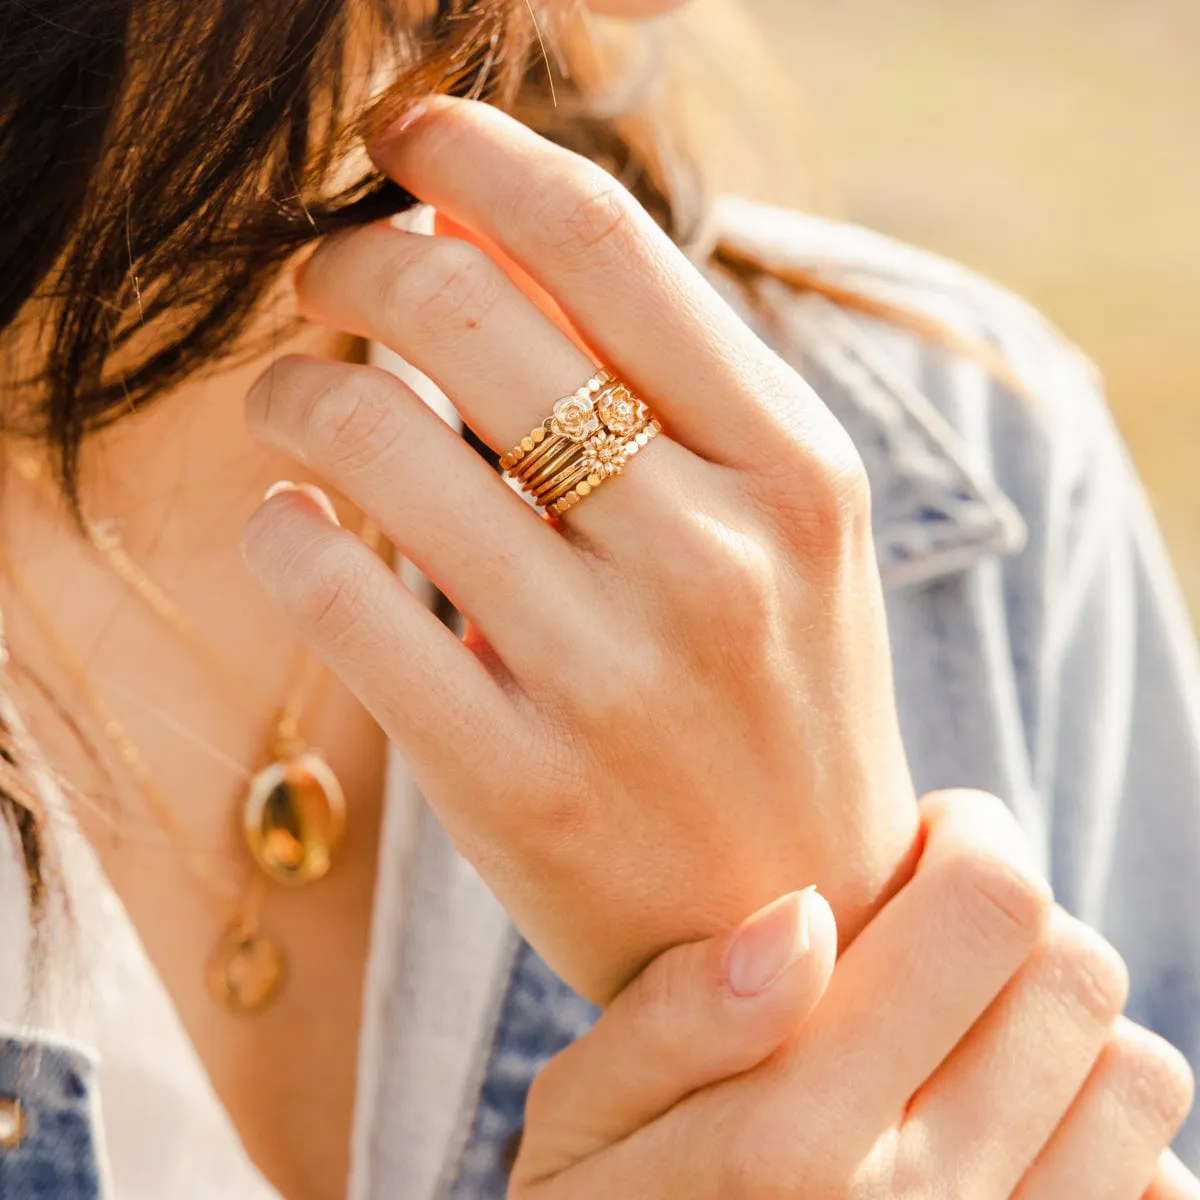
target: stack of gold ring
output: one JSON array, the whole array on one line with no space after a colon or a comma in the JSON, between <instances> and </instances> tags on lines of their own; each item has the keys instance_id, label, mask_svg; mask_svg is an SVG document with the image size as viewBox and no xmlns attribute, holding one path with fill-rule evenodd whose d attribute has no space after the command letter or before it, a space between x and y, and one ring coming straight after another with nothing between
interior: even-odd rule
<instances>
[{"instance_id":1,"label":"stack of gold ring","mask_svg":"<svg viewBox=\"0 0 1200 1200\"><path fill-rule=\"evenodd\" d=\"M500 458L500 467L549 514L559 516L600 486L605 480L620 473L629 459L662 430L658 421L628 387L606 370L600 370L575 392L556 401L551 416Z\"/></svg>"}]
</instances>

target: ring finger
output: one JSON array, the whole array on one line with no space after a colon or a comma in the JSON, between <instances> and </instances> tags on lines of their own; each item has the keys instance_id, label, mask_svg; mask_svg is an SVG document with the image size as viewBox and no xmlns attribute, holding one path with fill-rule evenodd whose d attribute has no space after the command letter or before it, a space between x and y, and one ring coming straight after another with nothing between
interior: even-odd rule
<instances>
[{"instance_id":1,"label":"ring finger","mask_svg":"<svg viewBox=\"0 0 1200 1200\"><path fill-rule=\"evenodd\" d=\"M308 316L340 329L385 343L433 380L453 401L469 425L498 453L505 452L548 416L556 399L579 388L596 369L591 359L573 340L560 331L482 250L462 239L415 234L381 223L331 238L316 251L301 274L298 286L301 306ZM680 446L660 437L653 446L654 470L634 469L570 513L571 523L590 538L626 545L630 522L642 523L657 508L666 489L674 490L699 461Z\"/></svg>"},{"instance_id":2,"label":"ring finger","mask_svg":"<svg viewBox=\"0 0 1200 1200\"><path fill-rule=\"evenodd\" d=\"M542 663L558 660L551 642L563 625L557 614L582 603L588 584L579 558L551 527L538 519L416 395L390 374L371 367L293 356L278 360L253 386L247 398L247 420L254 435L287 451L319 473L375 519L401 552L434 580L483 635L518 680ZM512 621L514 607L524 616Z\"/></svg>"}]
</instances>

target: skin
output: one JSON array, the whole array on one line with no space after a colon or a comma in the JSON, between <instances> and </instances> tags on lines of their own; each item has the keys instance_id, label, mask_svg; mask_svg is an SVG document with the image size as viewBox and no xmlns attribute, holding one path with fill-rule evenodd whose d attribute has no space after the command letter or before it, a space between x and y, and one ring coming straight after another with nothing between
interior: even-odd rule
<instances>
[{"instance_id":1,"label":"skin","mask_svg":"<svg viewBox=\"0 0 1200 1200\"><path fill-rule=\"evenodd\" d=\"M206 955L224 931L223 913L182 867L179 854L163 846L156 822L17 599L0 580L0 605L12 654L46 687L27 689L26 712L35 736L60 775L82 793L73 811L171 997L182 1024L251 1158L288 1200L335 1196L347 1175L363 976L373 899L387 739L346 686L333 677L304 724L305 734L323 751L345 786L351 817L334 872L319 887L270 898L265 916L289 955L289 986L273 1009L249 1022L214 1006L203 981ZM232 368L224 364L89 440L84 452L83 507L98 519L115 521L133 558L180 599L191 622L224 657L251 666L267 698L284 696L297 663L298 640L243 565L238 547L246 523L269 485L284 477L300 482L318 478L285 454L248 436L243 399L258 374L279 354L304 353L338 360L362 355L357 340L315 325L284 338L295 311L295 295L286 283L266 299L252 335L266 350ZM245 851L230 816L242 800L245 770L260 762L272 710L257 699L233 698L222 676L187 653L80 544L57 511L12 476L5 477L0 531L40 596L53 599L56 620L173 805L188 840L234 884L247 878ZM86 752L44 696L61 701L86 734ZM656 15L665 4L623 4L624 16ZM334 496L348 523L358 514Z\"/></svg>"},{"instance_id":2,"label":"skin","mask_svg":"<svg viewBox=\"0 0 1200 1200\"><path fill-rule=\"evenodd\" d=\"M542 955L572 984L606 1000L650 946L704 941L711 923L789 875L867 862L867 889L833 904L858 918L878 907L920 830L877 853L913 802L889 700L887 658L862 480L836 426L806 385L753 341L657 228L607 176L483 105L439 99L372 150L380 167L515 263L550 296L578 336L570 338L478 244L375 226L326 241L296 283L305 314L388 344L440 384L483 439L502 450L537 420L536 393L562 393L590 371L587 344L655 405L669 434L554 527L536 516L394 378L368 368L293 356L273 364L246 399L250 426L369 509L400 548L449 593L473 624L466 640L457 640L306 493L287 489L267 499L246 531L246 560L301 633L356 692L403 749L431 805ZM665 991L676 1030L687 984L654 982L661 958L617 997L596 1044L571 1047L534 1087L513 1196L815 1196L1048 1195L1081 1178L1112 1198L1142 1196L1192 1096L1181 1057L1119 1018L1128 988L1123 963L1103 941L1054 907L1000 801L978 796L943 841L934 802L919 871L846 951L831 981L829 1003L756 1060L740 1061L723 1039L711 1073L666 1094L667 1073L646 1065L644 994ZM622 1050L640 1064L632 1076L658 1098L567 1116ZM827 933L808 974L824 980L834 953Z\"/></svg>"},{"instance_id":3,"label":"skin","mask_svg":"<svg viewBox=\"0 0 1200 1200\"><path fill-rule=\"evenodd\" d=\"M853 454L813 397L729 326L703 342L713 386L679 393L679 378L697 379L683 321L675 354L658 375L617 362L655 402L673 437L578 509L559 543L496 490L471 529L457 530L417 490L468 486L469 463L401 392L388 393L431 455L389 499L389 530L477 620L468 648L413 638L385 698L319 616L321 580L304 559L319 547L355 548L303 494L280 494L252 518L245 546L261 580L318 644L340 670L307 728L348 787L351 832L328 881L270 903L269 921L292 955L291 984L277 1007L248 1023L215 1009L203 988L203 958L221 930L221 917L153 835L151 818L119 769L99 777L50 711L34 707L34 727L63 771L112 803L79 817L167 987L201 1059L254 1160L289 1199L337 1196L346 1173L358 1021L386 741L356 697L382 714L463 847L487 873L534 941L575 984L609 998L664 948L721 933L764 901L816 879L832 902L846 941L907 875L917 846L917 815L890 709L886 647ZM343 292L366 279L345 255L380 231L330 245L304 275L305 311L319 321L256 362L188 385L88 444L84 501L87 512L120 520L125 544L154 577L168 583L205 634L228 655L253 665L268 695L284 694L298 646L273 601L239 568L236 543L264 491L274 480L326 481L345 520L354 488L319 458L285 419L304 409L306 386L355 352L341 330L368 334L376 312L355 312ZM241 785L226 763L256 763L268 714L240 702L152 621L37 498L10 481L2 516L8 545L24 549L23 562L172 800L192 840L235 877L245 859L228 817ZM589 374L578 341L632 355L638 339L600 327L612 280L582 260L561 307L581 333L523 325L536 342L538 375L519 376L521 361L448 390L496 445L515 439L543 416L548 402ZM771 543L771 561L817 563L788 579L787 627L802 638L749 644L760 663L771 661L767 692L717 685L722 663L704 656L714 614L741 622L775 594L746 564L761 566L767 498L785 494L795 508L788 546ZM591 707L537 745L510 721L547 648L538 629L591 656L580 664ZM467 721L531 756L546 796L600 785L591 810L530 809L528 794L461 771ZM627 699L622 650L632 635L640 647L671 652L671 678L646 679L668 731L616 725ZM646 271L688 315L712 316L708 300L659 241ZM12 596L3 603L11 643L58 698L70 694ZM642 561L626 583L590 574L617 532L643 537L648 512L662 517L651 542L629 541ZM634 738L625 766L579 756L567 777L546 777L545 752L568 744L590 750ZM762 732L797 728L800 714L818 737L803 759L758 762L745 746L794 743ZM433 566L433 550L452 551L458 533L459 566L483 562L485 588ZM264 307L260 332L282 325L297 299L284 287ZM669 595L649 567L681 560L680 547L696 556ZM363 615L387 621L393 639L417 617L380 606ZM775 453L753 490L742 485L762 442ZM588 614L589 644L562 618L564 600ZM642 865L626 859L630 828L656 852ZM690 495L704 501L708 524L681 525ZM651 759L670 746L673 788L665 789ZM529 404L491 411L481 403L506 389ZM727 759L712 755L714 732L740 732ZM517 289L500 308L529 321L527 293ZM434 320L425 327L430 355L452 349ZM519 180L531 164L516 155L494 178ZM628 607L607 609L600 639L597 599L613 593ZM709 420L678 441L698 399ZM471 211L447 195L436 202L471 225ZM453 694L438 682L471 677L478 690ZM548 670L538 700L563 698ZM754 539L727 538L753 512ZM550 590L516 579L516 558ZM451 182L422 167L418 189ZM481 723L481 700L511 709ZM251 386L276 359L270 378L289 387ZM698 762L727 772L715 788ZM363 576L393 589L394 580L369 568ZM168 705L136 703L134 695L171 697ZM697 711L710 722L681 740ZM493 259L518 273L501 245ZM697 707L673 712L680 693ZM514 207L537 191L513 191ZM415 361L427 351L402 340ZM508 588L492 586L500 565Z\"/></svg>"},{"instance_id":4,"label":"skin","mask_svg":"<svg viewBox=\"0 0 1200 1200\"><path fill-rule=\"evenodd\" d=\"M979 1200L1058 1200L1071 1195L1097 1200L1195 1200L1200 1185L1165 1148L1189 1107L1192 1081L1179 1053L1119 1016L1128 984L1122 961L1100 937L1055 907L1011 816L993 796L961 792L932 795L922 802L924 848L915 876L833 967L837 934L830 909L817 892L784 897L729 934L668 951L610 1007L593 1030L554 1059L534 1084L509 1200L598 1200L615 1195L694 1199L919 1200L970 1196ZM748 943L766 986L748 992L744 978Z\"/></svg>"},{"instance_id":5,"label":"skin","mask_svg":"<svg viewBox=\"0 0 1200 1200\"><path fill-rule=\"evenodd\" d=\"M170 800L190 842L234 885L251 877L233 817L245 792L244 770L261 762L273 703L285 694L297 662L298 641L242 564L238 546L244 525L274 480L305 478L290 459L255 444L245 432L244 398L261 362L198 381L88 444L84 510L118 522L130 554L177 598L211 644L253 671L265 696L241 697L210 663L196 660L85 548L61 515L9 474L0 511L4 538L41 597L53 599L56 619ZM251 1020L229 1014L212 1002L205 984L205 959L224 929L223 911L195 881L172 846L164 845L152 814L42 641L17 597L6 590L0 601L11 651L84 728L87 744L105 754L105 770L98 769L34 688L25 693L32 732L58 770L83 793L73 810L166 987L206 1071L254 1161L288 1200L336 1197L347 1173L363 971L370 923L387 740L346 688L332 678L303 730L337 771L347 793L350 817L334 870L318 886L270 895L263 917L290 956L289 983L275 1007ZM276 347L341 357L353 350L344 337L309 328L295 340ZM285 296L263 314L265 327L286 315Z\"/></svg>"},{"instance_id":6,"label":"skin","mask_svg":"<svg viewBox=\"0 0 1200 1200\"><path fill-rule=\"evenodd\" d=\"M566 517L561 532L538 517L404 386L383 370L298 356L281 357L250 390L246 411L252 434L292 455L372 514L402 553L435 579L473 623L461 644L349 533L313 519L316 507L284 493L265 504L246 531L246 562L309 641L396 741L457 847L476 865L531 943L572 987L604 1002L662 948L712 934L781 892L815 881L832 901L848 940L907 868L915 844L916 811L891 693L890 662L862 468L846 434L801 379L760 343L612 178L486 105L445 101L376 152L384 168L456 221L493 242L547 290L585 340L652 402L670 431L615 480ZM595 367L483 250L459 238L418 236L381 224L325 241L297 279L301 310L311 318L388 344L436 381L493 448L510 446Z\"/></svg>"}]
</instances>

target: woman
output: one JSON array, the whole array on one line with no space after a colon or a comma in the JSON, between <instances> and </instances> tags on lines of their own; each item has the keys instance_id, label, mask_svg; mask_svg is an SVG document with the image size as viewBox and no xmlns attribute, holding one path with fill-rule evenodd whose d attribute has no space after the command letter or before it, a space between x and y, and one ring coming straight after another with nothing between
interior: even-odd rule
<instances>
[{"instance_id":1,"label":"woman","mask_svg":"<svg viewBox=\"0 0 1200 1200\"><path fill-rule=\"evenodd\" d=\"M1141 500L1082 363L1019 305L945 266L856 232L731 202L713 213L707 281L611 177L484 105L432 97L437 90L492 97L627 176L666 225L677 193L644 127L587 119L568 101L600 68L576 44L568 13L548 41L571 59L557 110L536 103L551 80L522 70L532 34L524 4L465 2L417 12L310 4L188 6L63 2L59 13L5 8L3 191L14 213L0 247L11 379L4 543L12 692L9 809L25 871L12 905L8 1023L39 1032L6 1042L11 1188L84 1196L110 1173L115 1195L333 1196L501 1194L532 1076L611 1000L610 1017L557 1061L530 1116L512 1186L517 1195L794 1194L801 1173L831 1195L921 1189L1141 1194L1189 1098L1180 1066L1160 1043L1116 1021L1122 973L1078 925L1061 926L977 795L955 838L968 865L931 901L917 792L964 782L1004 797L1067 906L1100 926L1131 966L1130 1016L1194 1052L1195 930L1172 915L1192 911L1198 715L1194 653ZM654 1033L655 991L705 953L737 995L736 946L763 943L756 972L794 986L724 1060L705 1060L708 1026L674 1050ZM477 442L562 519L543 522L420 398L450 397ZM815 881L851 947L809 1021L830 956L831 925L793 897L722 940L756 908ZM817 1104L840 1079L854 1085L797 1148L773 1125ZM370 219L409 207L413 193L438 211L438 238ZM1013 1113L1005 1138L951 1119L969 1095L980 1113ZM960 951L948 896L991 897L962 907L986 936ZM410 565L398 588L361 510ZM690 1020L703 988L669 985L667 1006ZM314 669L275 603L341 682ZM280 267L326 231L294 282ZM641 1083L610 1069L663 1056ZM993 1078L999 1058L1046 1070ZM274 604L239 569L237 544ZM26 894L41 932L30 956Z\"/></svg>"}]
</instances>

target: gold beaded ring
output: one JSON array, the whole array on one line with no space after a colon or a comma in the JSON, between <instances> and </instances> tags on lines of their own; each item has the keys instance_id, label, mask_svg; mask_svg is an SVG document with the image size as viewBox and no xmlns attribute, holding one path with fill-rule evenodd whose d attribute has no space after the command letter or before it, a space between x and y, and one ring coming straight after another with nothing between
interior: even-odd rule
<instances>
[{"instance_id":1,"label":"gold beaded ring","mask_svg":"<svg viewBox=\"0 0 1200 1200\"><path fill-rule=\"evenodd\" d=\"M621 473L629 459L661 431L661 425L650 413L649 408L607 370L600 370L578 389L555 402L551 415L500 458L500 467L550 515L560 516L608 479Z\"/></svg>"},{"instance_id":2,"label":"gold beaded ring","mask_svg":"<svg viewBox=\"0 0 1200 1200\"><path fill-rule=\"evenodd\" d=\"M543 458L548 451L571 440L571 436L561 429L552 427L562 405L563 420L572 421L575 413L583 411L583 406L590 405L592 397L611 381L612 377L607 370L600 369L570 397L564 397L555 403L553 414L500 458L499 463L502 469L510 473L517 464L524 463L527 467Z\"/></svg>"},{"instance_id":3,"label":"gold beaded ring","mask_svg":"<svg viewBox=\"0 0 1200 1200\"><path fill-rule=\"evenodd\" d=\"M552 515L560 516L593 491L607 478L620 473L628 459L641 449L661 431L661 424L653 418L649 423L624 445L624 460L614 469L607 474L591 474L559 498L546 497L545 502L545 510Z\"/></svg>"}]
</instances>

